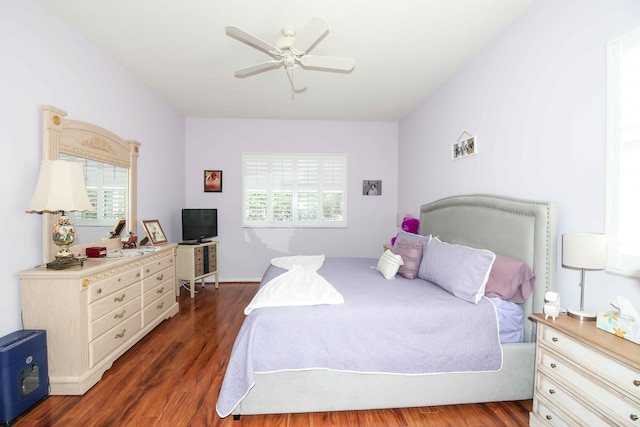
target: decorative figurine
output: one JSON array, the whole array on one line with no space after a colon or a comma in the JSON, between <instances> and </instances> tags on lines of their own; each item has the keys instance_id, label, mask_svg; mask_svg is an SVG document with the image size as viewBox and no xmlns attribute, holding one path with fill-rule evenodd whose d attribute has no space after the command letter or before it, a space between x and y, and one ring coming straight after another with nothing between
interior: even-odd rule
<instances>
[{"instance_id":1,"label":"decorative figurine","mask_svg":"<svg viewBox=\"0 0 640 427\"><path fill-rule=\"evenodd\" d=\"M549 291L545 295L545 303L543 307L544 314L546 320L550 315L554 321L559 316L560 310L560 298L558 293Z\"/></svg>"},{"instance_id":2,"label":"decorative figurine","mask_svg":"<svg viewBox=\"0 0 640 427\"><path fill-rule=\"evenodd\" d=\"M135 236L131 230L129 233L121 238L122 246L123 249L130 248L135 248L136 246L137 239L138 239L136 235Z\"/></svg>"}]
</instances>

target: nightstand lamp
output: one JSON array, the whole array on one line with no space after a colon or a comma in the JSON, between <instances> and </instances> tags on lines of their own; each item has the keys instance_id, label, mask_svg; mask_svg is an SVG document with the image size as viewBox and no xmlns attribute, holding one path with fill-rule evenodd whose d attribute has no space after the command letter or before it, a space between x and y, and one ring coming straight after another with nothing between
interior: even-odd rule
<instances>
[{"instance_id":1,"label":"nightstand lamp","mask_svg":"<svg viewBox=\"0 0 640 427\"><path fill-rule=\"evenodd\" d=\"M27 209L27 213L59 213L58 221L54 226L52 238L54 243L60 247L54 261L47 263L47 268L54 269L62 269L83 264L75 259L68 247L76 241L76 232L74 226L64 212L79 211L92 211L96 210L89 199L86 189L82 163L59 160L42 160L40 174L34 195Z\"/></svg>"},{"instance_id":2,"label":"nightstand lamp","mask_svg":"<svg viewBox=\"0 0 640 427\"><path fill-rule=\"evenodd\" d=\"M585 275L585 270L605 270L607 263L607 236L603 234L575 233L565 233L562 237L562 265L566 268L581 270L580 289L581 287L580 310L568 309L568 315L580 320L587 320L596 321L597 313L586 312L584 309L584 297Z\"/></svg>"}]
</instances>

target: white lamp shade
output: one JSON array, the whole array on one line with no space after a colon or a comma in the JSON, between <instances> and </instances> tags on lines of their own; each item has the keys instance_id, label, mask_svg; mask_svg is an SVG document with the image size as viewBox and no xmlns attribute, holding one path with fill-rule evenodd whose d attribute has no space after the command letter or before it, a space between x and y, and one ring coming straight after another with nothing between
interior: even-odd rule
<instances>
[{"instance_id":1,"label":"white lamp shade","mask_svg":"<svg viewBox=\"0 0 640 427\"><path fill-rule=\"evenodd\" d=\"M34 195L26 211L30 213L36 212L81 211L94 211L95 209L90 201L86 190L82 164L77 162L72 162L60 160L42 160L41 165L40 174Z\"/></svg>"},{"instance_id":2,"label":"white lamp shade","mask_svg":"<svg viewBox=\"0 0 640 427\"><path fill-rule=\"evenodd\" d=\"M607 238L606 234L572 233L563 234L562 261L563 267L588 270L602 270L606 268L607 264L607 255L608 251Z\"/></svg>"}]
</instances>

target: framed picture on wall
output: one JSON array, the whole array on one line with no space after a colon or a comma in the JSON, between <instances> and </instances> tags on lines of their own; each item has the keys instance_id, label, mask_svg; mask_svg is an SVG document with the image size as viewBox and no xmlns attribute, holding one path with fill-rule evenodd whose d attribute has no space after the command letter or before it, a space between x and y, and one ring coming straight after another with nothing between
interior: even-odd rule
<instances>
[{"instance_id":1,"label":"framed picture on wall","mask_svg":"<svg viewBox=\"0 0 640 427\"><path fill-rule=\"evenodd\" d=\"M382 195L382 180L363 180L362 190L362 194L367 196L372 195Z\"/></svg>"},{"instance_id":2,"label":"framed picture on wall","mask_svg":"<svg viewBox=\"0 0 640 427\"><path fill-rule=\"evenodd\" d=\"M222 170L204 170L204 192L222 192Z\"/></svg>"}]
</instances>

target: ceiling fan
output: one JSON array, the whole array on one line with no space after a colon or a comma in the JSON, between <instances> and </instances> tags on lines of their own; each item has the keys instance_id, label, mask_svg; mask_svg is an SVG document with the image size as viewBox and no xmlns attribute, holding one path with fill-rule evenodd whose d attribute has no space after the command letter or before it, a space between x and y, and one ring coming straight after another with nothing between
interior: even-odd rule
<instances>
[{"instance_id":1,"label":"ceiling fan","mask_svg":"<svg viewBox=\"0 0 640 427\"><path fill-rule=\"evenodd\" d=\"M354 69L355 63L354 58L311 55L307 53L329 33L328 23L322 18L314 15L298 35L295 27L288 25L283 26L282 31L283 36L271 44L235 26L227 26L226 31L228 35L265 52L274 59L234 71L235 77L247 77L265 71L278 68L284 66L290 83L292 92L299 92L306 89L303 74L304 69L316 69L328 71L349 72Z\"/></svg>"}]
</instances>

